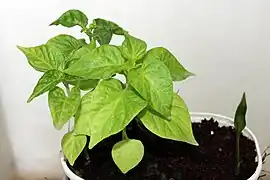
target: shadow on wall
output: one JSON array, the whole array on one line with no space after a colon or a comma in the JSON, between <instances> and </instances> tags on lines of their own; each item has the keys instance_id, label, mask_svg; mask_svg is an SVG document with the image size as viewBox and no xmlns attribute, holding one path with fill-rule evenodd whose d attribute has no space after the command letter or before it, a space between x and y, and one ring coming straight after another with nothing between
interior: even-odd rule
<instances>
[{"instance_id":1,"label":"shadow on wall","mask_svg":"<svg viewBox=\"0 0 270 180\"><path fill-rule=\"evenodd\" d=\"M5 115L3 109L2 101L1 100L1 96L0 97L0 162L1 160L0 167L0 180L10 180L12 177L15 171L14 170L13 155L11 147L11 145L7 132L6 122L7 120L5 117ZM0 94L1 95L1 93Z\"/></svg>"}]
</instances>

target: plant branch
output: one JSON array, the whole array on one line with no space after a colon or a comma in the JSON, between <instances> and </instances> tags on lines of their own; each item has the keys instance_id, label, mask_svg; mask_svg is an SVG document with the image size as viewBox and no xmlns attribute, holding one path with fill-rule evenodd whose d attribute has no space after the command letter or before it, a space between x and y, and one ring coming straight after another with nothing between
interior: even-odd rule
<instances>
[{"instance_id":1,"label":"plant branch","mask_svg":"<svg viewBox=\"0 0 270 180\"><path fill-rule=\"evenodd\" d=\"M128 140L129 139L126 133L126 128L122 130L122 139L124 140Z\"/></svg>"}]
</instances>

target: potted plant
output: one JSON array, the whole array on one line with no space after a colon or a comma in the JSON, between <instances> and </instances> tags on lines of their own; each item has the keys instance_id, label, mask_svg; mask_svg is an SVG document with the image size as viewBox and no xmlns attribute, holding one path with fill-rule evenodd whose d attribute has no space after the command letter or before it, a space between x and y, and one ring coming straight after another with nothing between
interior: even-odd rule
<instances>
[{"instance_id":1,"label":"potted plant","mask_svg":"<svg viewBox=\"0 0 270 180\"><path fill-rule=\"evenodd\" d=\"M173 81L182 81L194 74L184 68L170 51L162 47L153 48L148 51L146 42L133 36L115 23L99 18L89 24L87 16L79 10L68 10L50 25L61 25L67 27L79 26L90 40L78 39L69 35L62 34L52 38L45 44L34 47L18 47L26 56L30 65L36 70L44 73L38 82L29 98L28 102L48 91L48 102L55 129L61 129L64 124L74 122L74 125L62 139L62 151L61 162L65 173L69 179L74 180L116 179L120 180L147 179L151 180L212 179L244 179L255 180L259 175L261 168L261 159L259 147L256 139L252 132L245 127L246 104L244 95L235 115L235 129L232 128L234 122L229 118L214 114L198 113L190 114L187 107L179 94L173 92ZM110 44L113 35L119 35L125 38L121 45L114 45ZM124 76L125 80L121 81L116 78L116 73ZM241 135L242 129L245 136Z\"/></svg>"}]
</instances>

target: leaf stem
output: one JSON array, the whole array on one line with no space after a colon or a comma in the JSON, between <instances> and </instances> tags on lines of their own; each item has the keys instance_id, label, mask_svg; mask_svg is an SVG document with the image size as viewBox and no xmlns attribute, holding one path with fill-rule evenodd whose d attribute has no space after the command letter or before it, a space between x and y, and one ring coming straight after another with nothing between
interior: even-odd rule
<instances>
[{"instance_id":1,"label":"leaf stem","mask_svg":"<svg viewBox=\"0 0 270 180\"><path fill-rule=\"evenodd\" d=\"M68 84L63 82L64 87L65 86L67 94L68 94L69 97L71 93L70 90L69 85ZM71 132L72 131L71 126L71 120L68 120L68 132Z\"/></svg>"},{"instance_id":2,"label":"leaf stem","mask_svg":"<svg viewBox=\"0 0 270 180\"><path fill-rule=\"evenodd\" d=\"M124 140L128 140L129 139L126 133L126 128L122 130L122 139Z\"/></svg>"}]
</instances>

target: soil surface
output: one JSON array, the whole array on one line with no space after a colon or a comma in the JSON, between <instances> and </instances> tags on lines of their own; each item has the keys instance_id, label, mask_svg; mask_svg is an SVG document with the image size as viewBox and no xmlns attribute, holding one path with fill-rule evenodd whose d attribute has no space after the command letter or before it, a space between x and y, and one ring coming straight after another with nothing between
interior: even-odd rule
<instances>
[{"instance_id":1,"label":"soil surface","mask_svg":"<svg viewBox=\"0 0 270 180\"><path fill-rule=\"evenodd\" d=\"M111 150L114 144L121 140L121 135L116 135L107 139L102 142L92 150L88 151L91 161L87 163L83 152L79 157L71 169L77 174L86 180L247 180L255 171L258 163L255 161L256 153L255 143L242 135L240 139L241 155L241 174L236 178L234 174L235 160L235 130L231 127L218 127L218 123L212 119L208 121L203 119L202 123L192 123L195 138L200 145L196 147L185 143L162 139L152 134L147 130L138 126L134 123L130 124L127 130L129 138L133 138L140 139L143 143L145 147L145 152L144 157L138 166L126 174L122 174L113 161L111 155Z\"/></svg>"}]
</instances>

